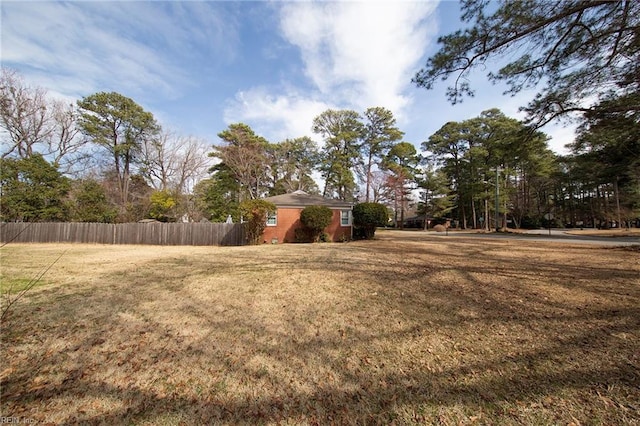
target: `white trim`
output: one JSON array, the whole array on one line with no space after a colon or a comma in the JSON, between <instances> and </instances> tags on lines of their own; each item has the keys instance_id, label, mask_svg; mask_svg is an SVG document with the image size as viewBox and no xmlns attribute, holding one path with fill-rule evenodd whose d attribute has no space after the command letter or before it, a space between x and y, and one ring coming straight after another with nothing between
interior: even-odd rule
<instances>
[{"instance_id":1,"label":"white trim","mask_svg":"<svg viewBox=\"0 0 640 426\"><path fill-rule=\"evenodd\" d=\"M342 209L341 211L340 209L340 226L343 227L347 227L352 226L352 215L351 210ZM347 222L346 225L343 221L343 214L347 213Z\"/></svg>"},{"instance_id":2,"label":"white trim","mask_svg":"<svg viewBox=\"0 0 640 426\"><path fill-rule=\"evenodd\" d=\"M266 226L270 227L274 227L277 226L277 211L272 214L267 213ZM269 223L270 219L273 219L274 223Z\"/></svg>"}]
</instances>

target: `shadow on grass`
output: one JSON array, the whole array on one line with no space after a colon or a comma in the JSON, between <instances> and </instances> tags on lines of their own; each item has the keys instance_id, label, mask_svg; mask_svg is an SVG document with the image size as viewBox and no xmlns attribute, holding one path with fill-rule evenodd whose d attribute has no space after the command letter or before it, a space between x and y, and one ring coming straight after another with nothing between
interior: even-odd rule
<instances>
[{"instance_id":1,"label":"shadow on grass","mask_svg":"<svg viewBox=\"0 0 640 426\"><path fill-rule=\"evenodd\" d=\"M598 265L588 268L556 261L534 260L517 264L491 250L504 250L502 243L479 251L477 245L451 244L453 255L443 260L441 249L425 245L374 244L304 248L302 257L283 256L280 250L251 249L234 251L234 262L174 259L139 266L138 270L122 270L103 280L110 285L61 295L45 289L31 299L31 304L13 316L10 333L3 336L7 356L21 359L2 374L3 413L62 423L243 423L378 424L482 421L486 423L568 423L572 421L623 424L640 421L640 343L640 290L636 271ZM36 307L32 317L19 320L23 314ZM465 262L471 255L479 265Z\"/></svg>"}]
</instances>

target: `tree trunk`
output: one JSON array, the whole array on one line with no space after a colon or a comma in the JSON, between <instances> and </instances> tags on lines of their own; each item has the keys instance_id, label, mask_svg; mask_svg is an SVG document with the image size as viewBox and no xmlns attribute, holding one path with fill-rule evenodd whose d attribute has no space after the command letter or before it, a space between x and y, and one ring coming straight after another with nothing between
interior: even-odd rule
<instances>
[{"instance_id":1,"label":"tree trunk","mask_svg":"<svg viewBox=\"0 0 640 426\"><path fill-rule=\"evenodd\" d=\"M618 176L616 176L614 183L614 187L616 202L617 224L617 228L621 228L621 217L620 204L619 195L618 180Z\"/></svg>"},{"instance_id":2,"label":"tree trunk","mask_svg":"<svg viewBox=\"0 0 640 426\"><path fill-rule=\"evenodd\" d=\"M485 198L484 203L484 207L485 211L484 216L484 227L485 231L489 231L489 213L488 198Z\"/></svg>"},{"instance_id":3,"label":"tree trunk","mask_svg":"<svg viewBox=\"0 0 640 426\"><path fill-rule=\"evenodd\" d=\"M471 203L472 213L473 229L477 229L477 218L475 202L474 198L472 195Z\"/></svg>"},{"instance_id":4,"label":"tree trunk","mask_svg":"<svg viewBox=\"0 0 640 426\"><path fill-rule=\"evenodd\" d=\"M370 151L368 161L366 173L366 187L365 202L369 203L370 199L370 195L371 177L372 153Z\"/></svg>"}]
</instances>

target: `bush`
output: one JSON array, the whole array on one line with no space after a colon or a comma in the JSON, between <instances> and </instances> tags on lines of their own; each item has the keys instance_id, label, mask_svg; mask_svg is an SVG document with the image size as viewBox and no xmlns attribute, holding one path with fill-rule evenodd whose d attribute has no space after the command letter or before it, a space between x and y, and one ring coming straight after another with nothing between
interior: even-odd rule
<instances>
[{"instance_id":1,"label":"bush","mask_svg":"<svg viewBox=\"0 0 640 426\"><path fill-rule=\"evenodd\" d=\"M85 222L114 223L117 216L117 209L110 204L103 186L95 180L89 179L88 180L80 181L76 183L72 196L72 217L73 221Z\"/></svg>"},{"instance_id":2,"label":"bush","mask_svg":"<svg viewBox=\"0 0 640 426\"><path fill-rule=\"evenodd\" d=\"M530 216L527 215L522 218L520 226L523 229L538 229L542 227L542 225L540 217L536 217Z\"/></svg>"},{"instance_id":3,"label":"bush","mask_svg":"<svg viewBox=\"0 0 640 426\"><path fill-rule=\"evenodd\" d=\"M171 222L175 221L175 208L177 204L176 198L168 190L162 190L160 191L156 191L151 194L150 199L151 205L149 213L149 217L157 220L161 222Z\"/></svg>"},{"instance_id":4,"label":"bush","mask_svg":"<svg viewBox=\"0 0 640 426\"><path fill-rule=\"evenodd\" d=\"M301 211L300 218L301 222L308 230L310 235L311 241L315 242L319 240L324 230L332 222L333 213L331 209L325 206L308 206Z\"/></svg>"},{"instance_id":5,"label":"bush","mask_svg":"<svg viewBox=\"0 0 640 426\"><path fill-rule=\"evenodd\" d=\"M375 234L376 227L386 225L388 221L388 212L385 205L378 203L361 203L354 206L353 211L353 219L356 230L355 235L361 238L368 239L373 239Z\"/></svg>"},{"instance_id":6,"label":"bush","mask_svg":"<svg viewBox=\"0 0 640 426\"><path fill-rule=\"evenodd\" d=\"M564 224L558 219L547 219L543 218L541 221L541 227L545 229L552 228L563 228Z\"/></svg>"},{"instance_id":7,"label":"bush","mask_svg":"<svg viewBox=\"0 0 640 426\"><path fill-rule=\"evenodd\" d=\"M248 200L242 202L239 207L242 216L245 221L244 224L246 234L249 244L259 244L262 235L266 226L267 215L276 211L276 206L272 203L262 200Z\"/></svg>"},{"instance_id":8,"label":"bush","mask_svg":"<svg viewBox=\"0 0 640 426\"><path fill-rule=\"evenodd\" d=\"M295 236L295 242L298 243L304 243L311 242L311 238L309 234L309 230L307 228L301 227L303 228L296 228L294 232Z\"/></svg>"},{"instance_id":9,"label":"bush","mask_svg":"<svg viewBox=\"0 0 640 426\"><path fill-rule=\"evenodd\" d=\"M437 225L435 225L433 229L437 232L445 232L446 230L446 229L445 225L439 224Z\"/></svg>"}]
</instances>

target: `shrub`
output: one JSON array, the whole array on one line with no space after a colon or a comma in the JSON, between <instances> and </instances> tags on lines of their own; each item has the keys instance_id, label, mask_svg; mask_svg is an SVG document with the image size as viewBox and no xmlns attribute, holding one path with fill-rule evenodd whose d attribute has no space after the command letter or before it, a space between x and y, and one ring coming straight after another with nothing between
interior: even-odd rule
<instances>
[{"instance_id":1,"label":"shrub","mask_svg":"<svg viewBox=\"0 0 640 426\"><path fill-rule=\"evenodd\" d=\"M437 232L444 232L446 231L446 227L443 225L441 224L437 224L439 225L435 225L433 229Z\"/></svg>"},{"instance_id":2,"label":"shrub","mask_svg":"<svg viewBox=\"0 0 640 426\"><path fill-rule=\"evenodd\" d=\"M331 209L325 206L309 206L301 211L300 218L301 222L309 231L311 241L315 242L319 240L324 230L331 222L333 215L333 213Z\"/></svg>"},{"instance_id":3,"label":"shrub","mask_svg":"<svg viewBox=\"0 0 640 426\"><path fill-rule=\"evenodd\" d=\"M72 221L87 222L114 223L117 216L117 211L109 202L105 191L102 185L94 180L90 179L77 182L72 195L73 204L72 202Z\"/></svg>"},{"instance_id":4,"label":"shrub","mask_svg":"<svg viewBox=\"0 0 640 426\"><path fill-rule=\"evenodd\" d=\"M150 199L151 205L149 213L149 217L157 220L161 222L170 222L175 221L175 208L177 204L176 198L167 190L162 190L160 191L156 191L151 194Z\"/></svg>"},{"instance_id":5,"label":"shrub","mask_svg":"<svg viewBox=\"0 0 640 426\"><path fill-rule=\"evenodd\" d=\"M527 215L522 218L520 226L523 229L537 229L541 228L541 221L540 217L529 216Z\"/></svg>"},{"instance_id":6,"label":"shrub","mask_svg":"<svg viewBox=\"0 0 640 426\"><path fill-rule=\"evenodd\" d=\"M266 226L267 215L276 211L276 206L272 203L262 200L248 200L241 202L239 208L242 216L245 221L244 225L247 238L249 244L259 244L262 235Z\"/></svg>"},{"instance_id":7,"label":"shrub","mask_svg":"<svg viewBox=\"0 0 640 426\"><path fill-rule=\"evenodd\" d=\"M365 239L373 239L375 233L376 227L386 225L388 221L388 212L385 205L378 203L361 203L354 206L353 213L353 220L357 230L356 235Z\"/></svg>"},{"instance_id":8,"label":"shrub","mask_svg":"<svg viewBox=\"0 0 640 426\"><path fill-rule=\"evenodd\" d=\"M309 234L309 230L307 228L301 227L303 228L296 228L294 232L295 236L295 242L298 243L304 243L311 242L311 238Z\"/></svg>"},{"instance_id":9,"label":"shrub","mask_svg":"<svg viewBox=\"0 0 640 426\"><path fill-rule=\"evenodd\" d=\"M554 218L552 219L548 219L545 218L541 219L541 226L546 229L549 228L560 228L564 227L564 224L559 220Z\"/></svg>"}]
</instances>

